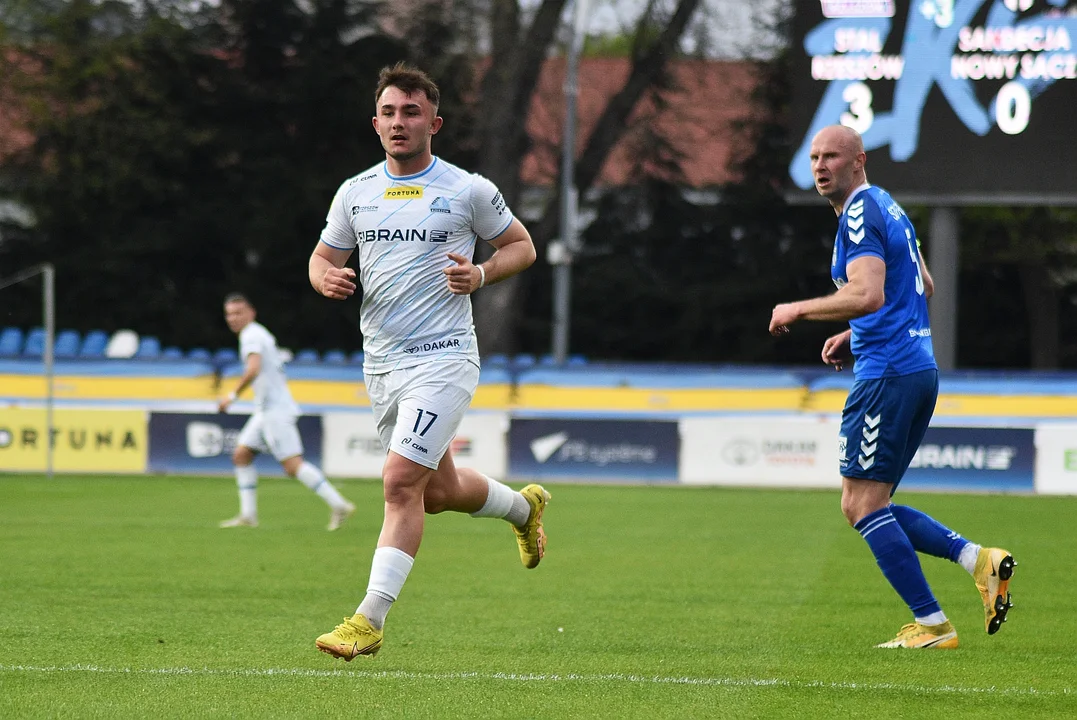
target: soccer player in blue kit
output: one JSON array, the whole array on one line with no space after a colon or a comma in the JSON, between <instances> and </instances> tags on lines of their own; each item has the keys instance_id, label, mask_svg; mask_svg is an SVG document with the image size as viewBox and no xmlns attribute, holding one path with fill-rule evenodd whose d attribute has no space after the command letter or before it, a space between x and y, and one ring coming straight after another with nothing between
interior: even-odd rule
<instances>
[{"instance_id":1,"label":"soccer player in blue kit","mask_svg":"<svg viewBox=\"0 0 1077 720\"><path fill-rule=\"evenodd\" d=\"M769 332L779 336L798 320L849 321L850 328L825 340L821 360L839 370L854 357L854 382L843 410L839 448L842 483L841 512L867 543L885 577L912 611L914 622L904 625L894 639L876 646L887 648L957 648L959 638L926 581L916 552L945 558L961 565L973 578L983 600L986 633L995 634L1011 609L1009 587L1015 563L1009 551L976 545L918 510L890 501L924 436L935 407L938 390L938 371L934 357L927 305L934 286L919 250L915 231L907 215L884 189L868 184L865 171L866 155L860 135L852 128L836 125L823 128L813 139L809 155L817 191L830 202L839 219L831 272L837 291L830 295L775 306Z\"/></svg>"}]
</instances>

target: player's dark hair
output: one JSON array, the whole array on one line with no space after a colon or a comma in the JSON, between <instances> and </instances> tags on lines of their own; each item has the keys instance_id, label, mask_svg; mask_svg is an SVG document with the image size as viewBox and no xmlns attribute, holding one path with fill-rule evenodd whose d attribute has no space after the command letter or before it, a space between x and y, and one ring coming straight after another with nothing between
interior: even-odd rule
<instances>
[{"instance_id":1,"label":"player's dark hair","mask_svg":"<svg viewBox=\"0 0 1077 720\"><path fill-rule=\"evenodd\" d=\"M405 62L401 61L391 66L381 68L375 93L375 108L385 90L389 87L395 87L409 95L418 92L424 93L433 106L436 114L440 101L440 92L436 83L422 70Z\"/></svg>"},{"instance_id":2,"label":"player's dark hair","mask_svg":"<svg viewBox=\"0 0 1077 720\"><path fill-rule=\"evenodd\" d=\"M244 303L251 307L253 310L254 306L253 303L243 294L239 292L229 292L224 299L224 304L239 302Z\"/></svg>"}]
</instances>

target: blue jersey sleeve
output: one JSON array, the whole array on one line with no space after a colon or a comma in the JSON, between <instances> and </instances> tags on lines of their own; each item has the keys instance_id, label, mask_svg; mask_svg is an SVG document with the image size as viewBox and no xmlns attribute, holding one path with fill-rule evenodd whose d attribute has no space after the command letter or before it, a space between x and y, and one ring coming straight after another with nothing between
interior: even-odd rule
<instances>
[{"instance_id":1,"label":"blue jersey sleeve","mask_svg":"<svg viewBox=\"0 0 1077 720\"><path fill-rule=\"evenodd\" d=\"M886 256L887 228L885 216L873 198L866 192L860 194L859 198L849 206L845 214L844 236L842 240L845 245L845 258L846 264L861 256L872 255L885 260Z\"/></svg>"}]
</instances>

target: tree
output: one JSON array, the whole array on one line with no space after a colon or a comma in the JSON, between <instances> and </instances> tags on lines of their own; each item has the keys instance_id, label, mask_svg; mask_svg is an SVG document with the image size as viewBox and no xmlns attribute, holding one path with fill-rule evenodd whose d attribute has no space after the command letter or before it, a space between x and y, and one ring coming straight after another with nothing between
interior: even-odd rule
<instances>
[{"instance_id":1,"label":"tree","mask_svg":"<svg viewBox=\"0 0 1077 720\"><path fill-rule=\"evenodd\" d=\"M517 0L493 0L490 20L492 44L490 64L482 80L477 101L478 135L484 142L477 169L496 183L511 203L520 198L520 167L529 145L524 120L533 99L539 74L560 21L566 0L543 0L529 25L524 26ZM581 195L594 185L603 164L627 126L630 114L645 91L662 81L664 70L700 0L678 0L670 13L663 12L657 1L650 2L638 24L632 58L632 69L627 83L611 102L581 150L576 168L575 184ZM475 295L476 323L484 352L512 352L519 342L517 336L522 319L525 273ZM540 250L556 235L558 213L555 199L551 199L531 232Z\"/></svg>"}]
</instances>

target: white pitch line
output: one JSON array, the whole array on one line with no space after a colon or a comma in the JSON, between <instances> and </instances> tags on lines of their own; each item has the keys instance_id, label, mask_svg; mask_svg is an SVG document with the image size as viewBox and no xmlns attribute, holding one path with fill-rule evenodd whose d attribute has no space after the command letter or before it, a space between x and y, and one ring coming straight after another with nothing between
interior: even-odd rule
<instances>
[{"instance_id":1,"label":"white pitch line","mask_svg":"<svg viewBox=\"0 0 1077 720\"><path fill-rule=\"evenodd\" d=\"M180 667L150 668L107 667L83 664L64 666L0 665L0 672L45 673L87 673L166 676L275 677L322 678L343 677L361 679L442 680L487 680L521 682L567 682L601 684L618 683L653 685L673 685L751 688L823 689L861 691L891 691L943 695L997 695L1046 697L1072 695L1073 689L1043 690L1032 687L965 687L948 685L930 686L890 683L854 682L803 681L774 678L669 677L625 674L538 674L463 672L438 673L434 672L326 670L295 668L252 668L224 669Z\"/></svg>"}]
</instances>

